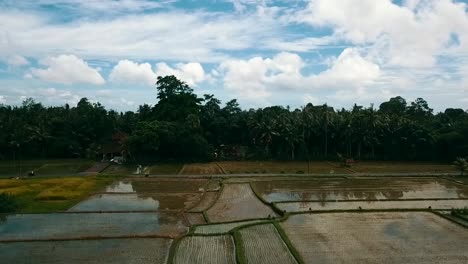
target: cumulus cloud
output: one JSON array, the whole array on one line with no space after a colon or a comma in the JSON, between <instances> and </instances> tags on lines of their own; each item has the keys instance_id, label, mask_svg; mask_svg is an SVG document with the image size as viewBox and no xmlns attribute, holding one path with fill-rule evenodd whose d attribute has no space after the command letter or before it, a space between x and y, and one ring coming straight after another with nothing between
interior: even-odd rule
<instances>
[{"instance_id":1,"label":"cumulus cloud","mask_svg":"<svg viewBox=\"0 0 468 264\"><path fill-rule=\"evenodd\" d=\"M151 65L148 63L143 63L139 64L135 62L128 60L121 60L113 69L109 76L109 80L113 82L128 83L143 83L147 85L154 85L157 79L157 75L153 71Z\"/></svg>"},{"instance_id":2,"label":"cumulus cloud","mask_svg":"<svg viewBox=\"0 0 468 264\"><path fill-rule=\"evenodd\" d=\"M298 91L307 92L321 90L326 90L347 89L351 91L371 84L379 78L381 73L379 66L371 62L362 56L356 49L348 48L343 51L340 56L332 61L330 67L326 70L317 74L302 74L305 64L301 57L293 53L283 52L278 54L272 58L265 58L257 57L247 60L231 60L224 62L220 65L219 70L224 73L224 85L227 90L234 93L242 99L252 101L268 99L273 92L278 91Z\"/></svg>"},{"instance_id":3,"label":"cumulus cloud","mask_svg":"<svg viewBox=\"0 0 468 264\"><path fill-rule=\"evenodd\" d=\"M7 60L7 63L12 66L24 66L29 64L29 62L25 57L18 55L12 55L14 56L10 56Z\"/></svg>"},{"instance_id":4,"label":"cumulus cloud","mask_svg":"<svg viewBox=\"0 0 468 264\"><path fill-rule=\"evenodd\" d=\"M149 63L141 63L141 64L128 60L121 60L113 69L109 77L109 81L120 83L142 83L146 85L155 85L158 76L174 75L175 76L186 83L191 86L197 85L197 83L202 82L211 78L209 74L206 74L201 64L196 62L184 63L179 63L172 67L163 62L156 64L154 72Z\"/></svg>"},{"instance_id":5,"label":"cumulus cloud","mask_svg":"<svg viewBox=\"0 0 468 264\"><path fill-rule=\"evenodd\" d=\"M189 85L194 85L205 80L209 78L209 75L205 74L205 72L201 64L194 62L184 64L182 63L176 64L174 68L169 66L165 63L160 63L156 64L156 75L159 76L173 75L185 82Z\"/></svg>"},{"instance_id":6,"label":"cumulus cloud","mask_svg":"<svg viewBox=\"0 0 468 264\"><path fill-rule=\"evenodd\" d=\"M60 55L56 57L49 57L42 62L42 64L48 67L44 69L36 68L31 69L31 73L33 76L45 81L65 84L84 83L99 85L104 84L105 81L97 70L91 67L83 60L73 55Z\"/></svg>"},{"instance_id":7,"label":"cumulus cloud","mask_svg":"<svg viewBox=\"0 0 468 264\"><path fill-rule=\"evenodd\" d=\"M466 12L467 4L446 0L404 1L402 7L390 0L363 0L359 1L347 0L310 0L307 8L297 16L299 21L308 23L314 26L327 26L332 28L335 36L356 45L369 45L376 58L389 65L408 67L433 67L436 62L436 56L447 52L447 49L453 38L457 39L450 48L459 51L463 49L468 52L468 17Z\"/></svg>"}]
</instances>

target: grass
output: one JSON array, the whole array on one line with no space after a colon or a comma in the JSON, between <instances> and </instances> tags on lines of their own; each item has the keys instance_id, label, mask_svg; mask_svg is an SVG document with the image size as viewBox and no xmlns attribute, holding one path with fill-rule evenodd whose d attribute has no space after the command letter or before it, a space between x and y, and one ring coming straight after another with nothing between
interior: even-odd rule
<instances>
[{"instance_id":1,"label":"grass","mask_svg":"<svg viewBox=\"0 0 468 264\"><path fill-rule=\"evenodd\" d=\"M37 160L25 160L17 161L10 160L4 161L0 161L0 175L11 176L15 176L19 175L20 167L21 164L21 175L27 175L30 171L34 170L38 175L67 174L73 174L84 171L95 163L92 161L80 159L39 159Z\"/></svg>"},{"instance_id":2,"label":"grass","mask_svg":"<svg viewBox=\"0 0 468 264\"><path fill-rule=\"evenodd\" d=\"M0 193L8 193L15 196L18 201L20 207L19 212L24 213L39 213L61 211L66 210L93 192L97 191L112 182L117 177L107 176L88 176L84 177L71 177L49 178L9 179L0 179Z\"/></svg>"}]
</instances>

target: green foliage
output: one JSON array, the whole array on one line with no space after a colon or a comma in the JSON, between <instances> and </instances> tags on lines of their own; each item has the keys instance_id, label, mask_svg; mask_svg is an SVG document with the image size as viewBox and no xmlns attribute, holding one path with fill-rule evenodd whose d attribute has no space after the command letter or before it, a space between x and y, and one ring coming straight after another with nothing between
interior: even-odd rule
<instances>
[{"instance_id":1,"label":"green foliage","mask_svg":"<svg viewBox=\"0 0 468 264\"><path fill-rule=\"evenodd\" d=\"M151 160L161 160L200 161L212 159L276 159L283 160L334 159L333 154L337 153L360 160L425 160L449 162L457 157L468 156L468 113L462 109L447 108L444 112L435 114L424 99L420 98L411 103L399 96L382 103L378 108L355 105L350 109L335 109L327 105L314 105L310 103L300 109L279 106L242 110L235 98L224 104L212 95L197 96L187 84L172 76L158 77L156 84L157 102L153 105L141 105L136 112L119 113L105 108L98 103L92 103L83 97L76 106L45 107L31 99L26 99L21 106L0 105L0 139L0 159L16 160L28 158L77 157L100 158L103 145L118 144L130 161Z\"/></svg>"},{"instance_id":2,"label":"green foliage","mask_svg":"<svg viewBox=\"0 0 468 264\"><path fill-rule=\"evenodd\" d=\"M15 196L11 195L7 193L0 193L0 213L11 213L17 211L19 208L19 203Z\"/></svg>"},{"instance_id":3,"label":"green foliage","mask_svg":"<svg viewBox=\"0 0 468 264\"><path fill-rule=\"evenodd\" d=\"M455 165L460 172L462 177L466 170L468 170L468 162L465 158L461 158L459 157L454 162L453 161L454 167Z\"/></svg>"}]
</instances>

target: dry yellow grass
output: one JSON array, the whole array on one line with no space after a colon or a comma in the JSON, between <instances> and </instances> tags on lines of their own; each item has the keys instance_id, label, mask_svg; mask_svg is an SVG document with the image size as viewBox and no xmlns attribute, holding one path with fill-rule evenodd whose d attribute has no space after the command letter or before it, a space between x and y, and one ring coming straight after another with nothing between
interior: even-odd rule
<instances>
[{"instance_id":1,"label":"dry yellow grass","mask_svg":"<svg viewBox=\"0 0 468 264\"><path fill-rule=\"evenodd\" d=\"M72 177L50 178L20 179L0 179L0 193L9 193L18 197L22 202L24 212L37 212L61 210L66 209L86 196L90 193L99 189L110 183L115 178L109 177L87 176L89 177Z\"/></svg>"}]
</instances>

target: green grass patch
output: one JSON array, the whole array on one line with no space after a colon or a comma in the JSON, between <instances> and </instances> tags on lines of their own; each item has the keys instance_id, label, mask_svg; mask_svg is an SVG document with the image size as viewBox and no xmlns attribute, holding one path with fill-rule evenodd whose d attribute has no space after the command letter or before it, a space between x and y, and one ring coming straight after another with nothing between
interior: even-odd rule
<instances>
[{"instance_id":1,"label":"green grass patch","mask_svg":"<svg viewBox=\"0 0 468 264\"><path fill-rule=\"evenodd\" d=\"M50 175L55 174L73 174L84 171L95 163L92 161L80 159L40 159L38 160L14 160L0 161L0 175L11 176L24 176L33 170L38 174ZM20 174L20 167L21 169L21 175Z\"/></svg>"},{"instance_id":2,"label":"green grass patch","mask_svg":"<svg viewBox=\"0 0 468 264\"><path fill-rule=\"evenodd\" d=\"M18 202L18 208L16 211L22 213L40 213L62 211L67 209L86 197L91 193L98 191L115 180L116 176L109 176L98 176L74 177L46 178L10 179L0 179L0 193L14 195Z\"/></svg>"}]
</instances>

